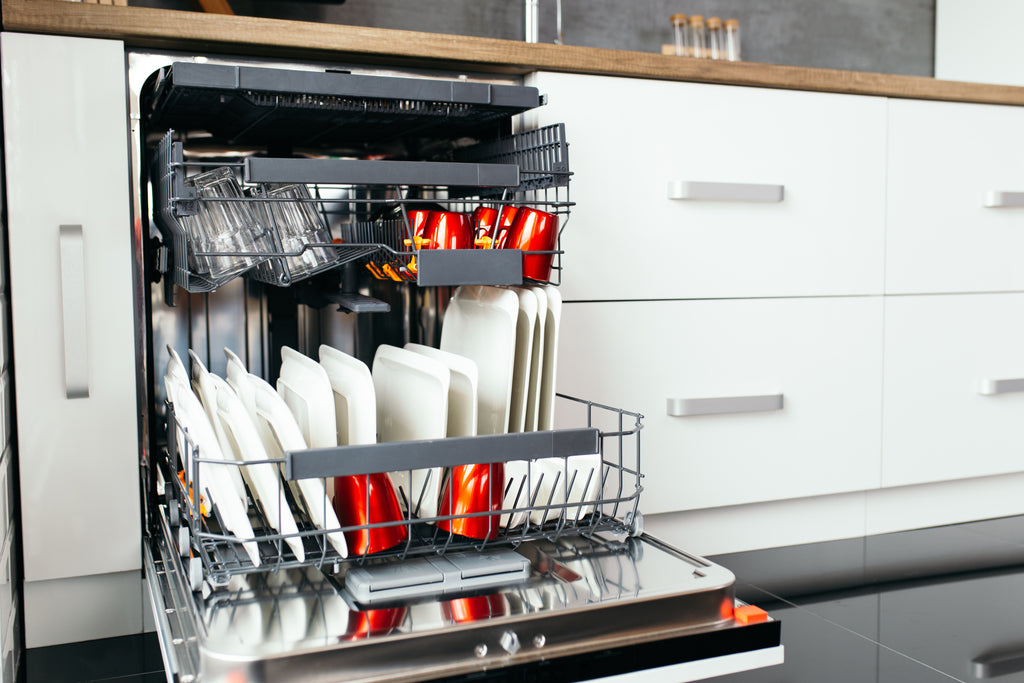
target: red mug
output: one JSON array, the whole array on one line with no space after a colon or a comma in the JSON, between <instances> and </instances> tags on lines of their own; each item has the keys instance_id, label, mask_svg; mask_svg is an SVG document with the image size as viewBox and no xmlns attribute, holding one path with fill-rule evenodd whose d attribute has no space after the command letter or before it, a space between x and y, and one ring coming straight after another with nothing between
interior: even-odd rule
<instances>
[{"instance_id":1,"label":"red mug","mask_svg":"<svg viewBox=\"0 0 1024 683\"><path fill-rule=\"evenodd\" d=\"M341 638L348 641L362 640L372 636L387 635L402 624L407 612L407 606L349 612L348 626L345 633Z\"/></svg>"},{"instance_id":2,"label":"red mug","mask_svg":"<svg viewBox=\"0 0 1024 683\"><path fill-rule=\"evenodd\" d=\"M374 474L341 476L334 479L335 488L334 507L341 526L358 526L386 522L396 522L405 519L394 486L387 472ZM386 550L406 541L409 531L403 523L390 526L362 528L344 532L349 551L355 555L364 555Z\"/></svg>"},{"instance_id":3,"label":"red mug","mask_svg":"<svg viewBox=\"0 0 1024 683\"><path fill-rule=\"evenodd\" d=\"M450 249L464 249L473 247L473 232L470 217L463 213L443 211L431 211L427 218L425 225L422 230L422 236L426 241L423 248Z\"/></svg>"},{"instance_id":4,"label":"red mug","mask_svg":"<svg viewBox=\"0 0 1024 683\"><path fill-rule=\"evenodd\" d=\"M475 622L508 615L510 610L507 599L500 593L487 595L458 598L442 603L442 615L448 624L462 624Z\"/></svg>"},{"instance_id":5,"label":"red mug","mask_svg":"<svg viewBox=\"0 0 1024 683\"><path fill-rule=\"evenodd\" d=\"M514 221L508 232L507 238L499 248L517 249L527 252L532 251L537 252L554 251L557 245L559 222L557 215L530 208L523 207L516 212ZM543 281L550 281L552 254L523 254L523 277Z\"/></svg>"},{"instance_id":6,"label":"red mug","mask_svg":"<svg viewBox=\"0 0 1024 683\"><path fill-rule=\"evenodd\" d=\"M471 221L474 232L474 238L477 248L502 248L517 211L517 207L506 205L499 210L494 208L481 206L474 210Z\"/></svg>"},{"instance_id":7,"label":"red mug","mask_svg":"<svg viewBox=\"0 0 1024 683\"><path fill-rule=\"evenodd\" d=\"M441 493L438 516L465 514L502 510L504 495L504 463L456 465L446 480ZM495 539L498 535L501 517L496 514L467 517L459 517L449 520L437 521L438 528L463 536L480 539Z\"/></svg>"}]
</instances>

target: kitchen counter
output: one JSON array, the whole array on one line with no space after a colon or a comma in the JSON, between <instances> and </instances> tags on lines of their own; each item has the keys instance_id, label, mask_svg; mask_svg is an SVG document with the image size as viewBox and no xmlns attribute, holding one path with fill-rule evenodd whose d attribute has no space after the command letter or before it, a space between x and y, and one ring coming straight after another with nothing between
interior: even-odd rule
<instances>
[{"instance_id":1,"label":"kitchen counter","mask_svg":"<svg viewBox=\"0 0 1024 683\"><path fill-rule=\"evenodd\" d=\"M781 88L920 99L1024 105L1024 87L945 81L921 77L764 64L716 62L647 53L417 32L147 8L65 2L61 0L2 0L3 30L121 39L131 46L250 53L271 56L342 61L521 74L537 71L554 71Z\"/></svg>"}]
</instances>

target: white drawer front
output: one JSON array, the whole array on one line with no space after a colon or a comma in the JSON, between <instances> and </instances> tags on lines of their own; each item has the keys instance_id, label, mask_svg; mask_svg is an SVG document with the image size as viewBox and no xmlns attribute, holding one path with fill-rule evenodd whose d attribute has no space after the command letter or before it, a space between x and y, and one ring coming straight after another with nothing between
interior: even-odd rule
<instances>
[{"instance_id":1,"label":"white drawer front","mask_svg":"<svg viewBox=\"0 0 1024 683\"><path fill-rule=\"evenodd\" d=\"M563 295L568 300L770 296L880 293L883 287L885 103L881 98L698 84L544 73L533 80L550 99L536 114L539 123L565 122L570 148L573 212L563 235L564 260ZM715 199L669 199L671 194Z\"/></svg>"},{"instance_id":2,"label":"white drawer front","mask_svg":"<svg viewBox=\"0 0 1024 683\"><path fill-rule=\"evenodd\" d=\"M650 513L718 506L867 489L879 486L882 350L882 297L755 300L574 303L563 308L557 390L645 414L642 440L644 484L640 510ZM668 399L734 398L724 409L767 408L782 394L782 410L669 417ZM697 401L686 404L708 409L710 403Z\"/></svg>"},{"instance_id":3,"label":"white drawer front","mask_svg":"<svg viewBox=\"0 0 1024 683\"><path fill-rule=\"evenodd\" d=\"M889 102L889 151L886 268L886 292L906 293L1002 291L1024 290L1024 269L1020 264L1020 254L1024 253L1024 206L985 207L987 198L1010 204L1024 200L1024 188L1024 109L1019 107L899 100Z\"/></svg>"},{"instance_id":4,"label":"white drawer front","mask_svg":"<svg viewBox=\"0 0 1024 683\"><path fill-rule=\"evenodd\" d=\"M882 486L894 486L989 475L1024 470L1024 433L1021 428L1024 411L1024 382L997 382L1024 378L1024 294L982 294L886 298L885 377ZM984 395L981 391L1004 392Z\"/></svg>"}]
</instances>

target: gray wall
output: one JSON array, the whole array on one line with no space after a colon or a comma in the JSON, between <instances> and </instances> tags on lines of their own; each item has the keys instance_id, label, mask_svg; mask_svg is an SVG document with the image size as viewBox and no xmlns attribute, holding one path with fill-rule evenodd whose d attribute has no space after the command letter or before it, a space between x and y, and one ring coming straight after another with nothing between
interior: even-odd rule
<instances>
[{"instance_id":1,"label":"gray wall","mask_svg":"<svg viewBox=\"0 0 1024 683\"><path fill-rule=\"evenodd\" d=\"M564 42L568 44L659 53L662 44L673 42L669 16L678 11L740 20L745 61L930 76L933 72L935 0L635 0L563 0ZM238 14L520 40L524 37L524 3L520 0L348 0L344 4L269 0L230 0ZM555 40L554 0L541 0L541 41L548 42ZM130 0L130 4L185 9L190 8L187 0Z\"/></svg>"}]
</instances>

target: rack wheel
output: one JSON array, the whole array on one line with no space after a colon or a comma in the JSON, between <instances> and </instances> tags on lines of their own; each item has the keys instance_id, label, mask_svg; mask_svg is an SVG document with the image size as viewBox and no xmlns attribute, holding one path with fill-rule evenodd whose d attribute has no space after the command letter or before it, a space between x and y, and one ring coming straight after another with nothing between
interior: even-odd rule
<instances>
[{"instance_id":1,"label":"rack wheel","mask_svg":"<svg viewBox=\"0 0 1024 683\"><path fill-rule=\"evenodd\" d=\"M638 511L635 514L631 511L626 513L624 521L629 530L629 535L634 538L641 536L644 532L643 514Z\"/></svg>"},{"instance_id":2,"label":"rack wheel","mask_svg":"<svg viewBox=\"0 0 1024 683\"><path fill-rule=\"evenodd\" d=\"M177 529L177 543L179 554L183 557L188 557L190 554L190 534L187 526L182 526Z\"/></svg>"},{"instance_id":3,"label":"rack wheel","mask_svg":"<svg viewBox=\"0 0 1024 683\"><path fill-rule=\"evenodd\" d=\"M191 557L188 561L188 574L191 590L196 593L201 590L203 583L203 571L201 558L195 557Z\"/></svg>"}]
</instances>

